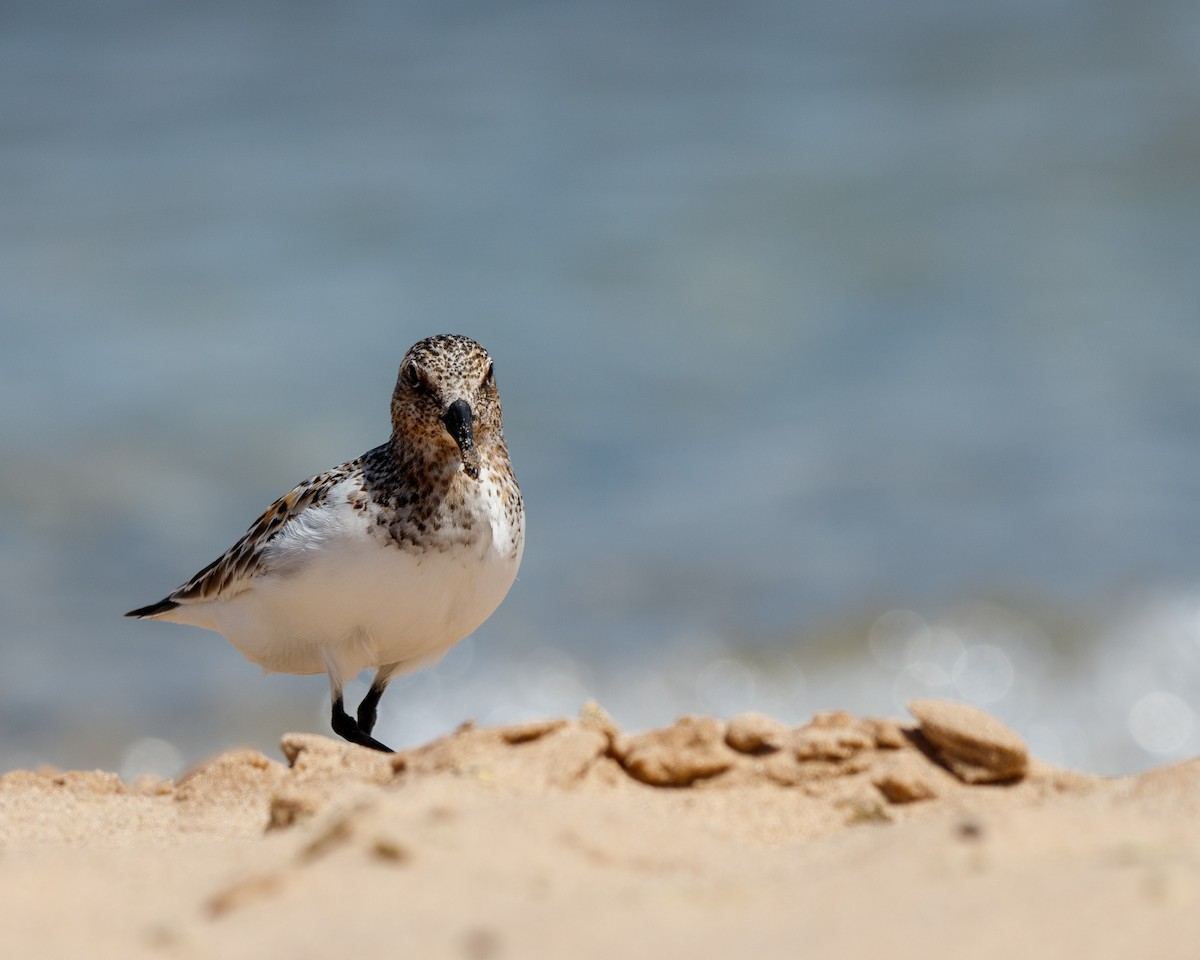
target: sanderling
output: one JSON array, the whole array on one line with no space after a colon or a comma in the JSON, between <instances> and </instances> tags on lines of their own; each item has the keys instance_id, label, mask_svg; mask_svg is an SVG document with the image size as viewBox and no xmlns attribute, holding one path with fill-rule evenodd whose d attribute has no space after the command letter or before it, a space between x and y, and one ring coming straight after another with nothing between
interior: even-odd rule
<instances>
[{"instance_id":1,"label":"sanderling","mask_svg":"<svg viewBox=\"0 0 1200 960\"><path fill-rule=\"evenodd\" d=\"M502 417L491 357L479 343L460 335L438 335L415 343L401 362L391 404L391 439L354 460L305 481L276 501L225 554L159 602L130 612L125 616L191 624L221 633L248 659L269 672L300 674L327 673L332 691L332 730L349 741L386 752L390 749L371 736L380 698L393 676L433 663L485 621L503 600L516 576L524 547L524 507L502 432ZM343 683L368 667L377 670L354 719L343 708Z\"/></svg>"}]
</instances>

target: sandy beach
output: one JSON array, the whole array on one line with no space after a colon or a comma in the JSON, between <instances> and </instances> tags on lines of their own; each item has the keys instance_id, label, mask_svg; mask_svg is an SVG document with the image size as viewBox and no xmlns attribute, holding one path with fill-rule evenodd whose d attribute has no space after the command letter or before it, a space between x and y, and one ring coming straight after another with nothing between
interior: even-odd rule
<instances>
[{"instance_id":1,"label":"sandy beach","mask_svg":"<svg viewBox=\"0 0 1200 960\"><path fill-rule=\"evenodd\" d=\"M974 708L942 701L919 701L908 720L865 719L831 712L793 730L761 715L683 718L669 728L632 735L618 731L599 707L586 705L578 718L491 729L464 727L426 746L389 756L316 735L286 734L278 759L245 749L223 753L173 781L144 780L129 785L107 772L13 771L0 778L0 889L7 951L14 956L121 958L397 956L430 958L742 956L753 957L1194 957L1200 935L1200 762L1193 761L1127 778L1104 779L1050 767L1028 756L1020 736Z\"/></svg>"}]
</instances>

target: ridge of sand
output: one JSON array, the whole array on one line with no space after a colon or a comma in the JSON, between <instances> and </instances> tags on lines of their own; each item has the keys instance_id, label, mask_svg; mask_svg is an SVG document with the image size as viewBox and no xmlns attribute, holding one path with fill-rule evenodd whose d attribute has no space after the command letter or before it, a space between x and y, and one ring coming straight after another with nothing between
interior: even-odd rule
<instances>
[{"instance_id":1,"label":"ridge of sand","mask_svg":"<svg viewBox=\"0 0 1200 960\"><path fill-rule=\"evenodd\" d=\"M332 950L416 957L819 956L1124 957L1135 951L1192 958L1200 931L1200 761L1109 781L1032 761L1018 735L976 708L936 700L912 703L915 725L829 712L794 730L758 713L731 718L685 717L665 729L625 735L593 704L578 718L481 730L469 724L426 746L388 756L316 735L286 734L282 763L250 750L230 750L173 781L123 783L111 773L15 771L0 777L0 890L6 942L15 955L90 957L327 957Z\"/></svg>"}]
</instances>

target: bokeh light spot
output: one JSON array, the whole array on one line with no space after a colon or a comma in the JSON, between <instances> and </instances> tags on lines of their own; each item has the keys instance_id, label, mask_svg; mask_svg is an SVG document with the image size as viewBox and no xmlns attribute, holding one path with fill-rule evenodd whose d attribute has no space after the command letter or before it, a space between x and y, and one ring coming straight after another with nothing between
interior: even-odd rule
<instances>
[{"instance_id":1,"label":"bokeh light spot","mask_svg":"<svg viewBox=\"0 0 1200 960\"><path fill-rule=\"evenodd\" d=\"M1132 705L1128 715L1129 732L1141 748L1155 754L1169 754L1181 750L1191 737L1195 726L1195 715L1191 707L1179 697L1166 691L1154 691L1142 697Z\"/></svg>"},{"instance_id":2,"label":"bokeh light spot","mask_svg":"<svg viewBox=\"0 0 1200 960\"><path fill-rule=\"evenodd\" d=\"M151 776L164 779L175 777L183 768L183 758L179 750L169 742L156 738L142 738L133 742L124 752L119 767L119 774L122 780L131 784L143 776Z\"/></svg>"},{"instance_id":3,"label":"bokeh light spot","mask_svg":"<svg viewBox=\"0 0 1200 960\"><path fill-rule=\"evenodd\" d=\"M754 708L756 703L757 685L754 675L746 665L735 660L722 658L713 661L700 671L696 681L696 695L702 709L718 716L727 716Z\"/></svg>"},{"instance_id":4,"label":"bokeh light spot","mask_svg":"<svg viewBox=\"0 0 1200 960\"><path fill-rule=\"evenodd\" d=\"M1004 698L1012 687L1015 675L1011 660L1003 650L990 644L977 644L967 648L957 659L952 670L953 681L960 695L974 703L983 704L996 702Z\"/></svg>"}]
</instances>

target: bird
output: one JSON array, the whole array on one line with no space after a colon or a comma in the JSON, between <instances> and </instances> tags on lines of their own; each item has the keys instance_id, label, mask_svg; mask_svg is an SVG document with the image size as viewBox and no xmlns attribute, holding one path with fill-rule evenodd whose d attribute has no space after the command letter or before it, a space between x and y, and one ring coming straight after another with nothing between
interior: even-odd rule
<instances>
[{"instance_id":1,"label":"bird","mask_svg":"<svg viewBox=\"0 0 1200 960\"><path fill-rule=\"evenodd\" d=\"M331 727L343 740L379 751L393 752L372 736L380 699L393 677L432 664L482 624L500 605L516 578L525 547L525 507L504 439L501 408L492 358L483 346L465 335L443 334L419 340L402 357L391 401L391 434L387 441L355 459L303 481L273 503L226 552L158 602L127 612L127 617L193 625L220 633L248 660L270 673L327 674L331 695ZM375 668L373 680L353 717L345 711L344 684L366 668Z\"/></svg>"}]
</instances>

